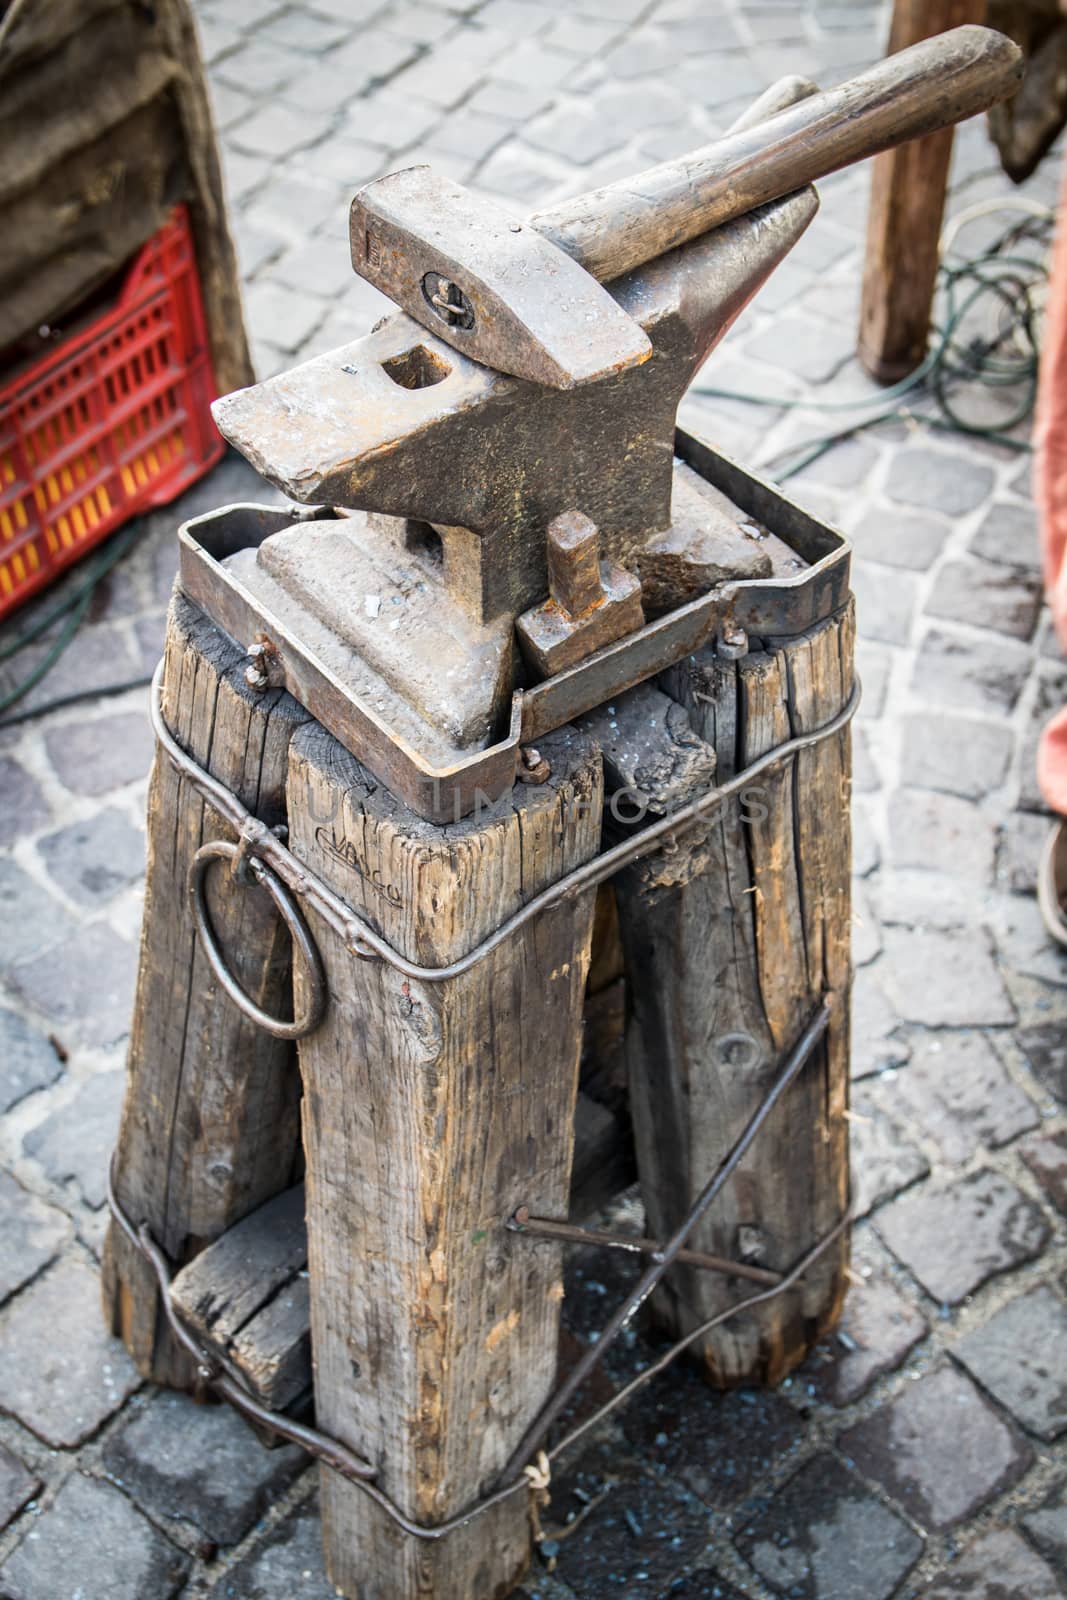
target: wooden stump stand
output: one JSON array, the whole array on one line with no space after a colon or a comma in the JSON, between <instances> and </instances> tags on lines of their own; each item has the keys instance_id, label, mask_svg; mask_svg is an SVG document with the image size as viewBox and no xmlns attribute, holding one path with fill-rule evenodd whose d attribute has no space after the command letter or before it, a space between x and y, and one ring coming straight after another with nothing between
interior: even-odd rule
<instances>
[{"instance_id":1,"label":"wooden stump stand","mask_svg":"<svg viewBox=\"0 0 1067 1600\"><path fill-rule=\"evenodd\" d=\"M513 1226L516 1214L574 1222L629 1178L633 1147L651 1236L667 1240L730 1149L828 995L831 1023L687 1246L740 1266L738 1273L675 1263L654 1293L653 1315L680 1337L789 1273L847 1212L849 733L840 715L853 694L851 607L796 639L757 642L737 661L707 648L601 711L538 741L541 778L443 827L417 818L281 690L252 691L239 649L179 593L171 610L160 710L177 743L270 827L286 826L291 853L414 969L369 959L309 909L330 996L322 1022L296 1045L255 1028L223 991L198 941L187 880L198 849L235 831L163 749L157 757L149 799L149 879L126 1103L115 1164L115 1202L135 1229L144 1224L176 1273L167 1290L128 1231L113 1224L106 1251L106 1312L147 1377L188 1389L224 1370L254 1405L305 1418L365 1464L374 1492L323 1460L322 1519L329 1577L349 1600L485 1600L510 1593L528 1564L536 1525L526 1484L466 1522L461 1517L497 1489L554 1388L563 1293L563 1244ZM833 1323L843 1299L849 1242L841 1230L796 1285L706 1332L696 1346L714 1383L778 1382ZM266 894L218 860L206 877L211 928L253 1002L281 1018L305 1012L309 973L290 953ZM757 780L614 876L612 896L589 885L542 910L484 955L477 947L537 894L778 746L837 720L833 734L766 767ZM597 1057L580 1069L583 1005L602 1048L614 1038L629 1087ZM616 801L625 789L649 802L636 823ZM619 738L620 721L639 731L639 752ZM418 971L459 964L452 975L423 980ZM444 1538L418 1534L457 1520Z\"/></svg>"}]
</instances>

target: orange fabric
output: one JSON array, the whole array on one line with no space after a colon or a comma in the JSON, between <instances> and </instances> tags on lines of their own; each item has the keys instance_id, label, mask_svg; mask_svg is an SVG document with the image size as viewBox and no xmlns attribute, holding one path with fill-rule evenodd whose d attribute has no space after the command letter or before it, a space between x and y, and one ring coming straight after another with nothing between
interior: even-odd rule
<instances>
[{"instance_id":1,"label":"orange fabric","mask_svg":"<svg viewBox=\"0 0 1067 1600\"><path fill-rule=\"evenodd\" d=\"M1067 654L1067 228L1059 227L1054 247L1048 307L1042 353L1035 436L1035 492L1040 520L1045 586L1061 647ZM1067 816L1067 706L1046 725L1039 746L1037 768L1039 787L1050 808ZM1061 219L1067 207L1067 167L1065 163L1061 194Z\"/></svg>"}]
</instances>

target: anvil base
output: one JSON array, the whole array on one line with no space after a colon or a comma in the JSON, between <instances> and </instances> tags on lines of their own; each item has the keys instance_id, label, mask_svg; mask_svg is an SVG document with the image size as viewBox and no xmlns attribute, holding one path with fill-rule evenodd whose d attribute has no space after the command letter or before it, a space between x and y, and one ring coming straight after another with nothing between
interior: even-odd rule
<instances>
[{"instance_id":1,"label":"anvil base","mask_svg":"<svg viewBox=\"0 0 1067 1600\"><path fill-rule=\"evenodd\" d=\"M438 822L460 819L482 800L506 793L515 781L521 747L662 670L719 636L788 637L804 632L842 607L848 595L849 549L844 537L697 438L680 430L676 439L679 508L692 505L694 474L740 512L765 540L756 564L747 555L742 565L763 575L728 578L543 683L524 687L512 677L523 669L512 646L511 618L485 625L461 616L435 568L433 547L401 546L385 520L360 514L233 505L194 520L181 528L181 588L238 642L259 648L254 659L263 683L286 687L368 770L419 815ZM650 566L642 581L675 569L698 532L689 512L648 543ZM472 672L458 669L463 657L478 663Z\"/></svg>"}]
</instances>

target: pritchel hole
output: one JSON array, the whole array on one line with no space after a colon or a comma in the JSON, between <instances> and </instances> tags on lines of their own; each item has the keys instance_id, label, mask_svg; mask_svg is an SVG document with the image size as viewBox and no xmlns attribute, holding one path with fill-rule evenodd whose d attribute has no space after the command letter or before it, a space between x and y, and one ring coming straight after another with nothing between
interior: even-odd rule
<instances>
[{"instance_id":1,"label":"pritchel hole","mask_svg":"<svg viewBox=\"0 0 1067 1600\"><path fill-rule=\"evenodd\" d=\"M420 344L383 362L382 367L390 379L399 386L413 390L432 386L444 380L451 372L451 366L442 358L425 346Z\"/></svg>"}]
</instances>

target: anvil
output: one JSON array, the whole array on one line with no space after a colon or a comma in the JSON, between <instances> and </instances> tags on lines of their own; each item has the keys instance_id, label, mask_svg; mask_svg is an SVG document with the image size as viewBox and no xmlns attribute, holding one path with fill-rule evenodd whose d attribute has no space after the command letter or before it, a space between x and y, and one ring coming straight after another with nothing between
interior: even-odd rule
<instances>
[{"instance_id":1,"label":"anvil","mask_svg":"<svg viewBox=\"0 0 1067 1600\"><path fill-rule=\"evenodd\" d=\"M752 625L787 632L785 613L809 569L825 564L840 588L842 540L791 511L783 518L801 533L783 542L761 496L725 467L698 471L679 457L676 410L694 374L817 213L815 190L789 184L779 123L785 106L823 104L810 85L792 78L768 93L723 143L727 155L741 137L749 166L763 129L779 195L723 222L719 181L717 225L602 284L590 279L592 316L604 296L611 308L605 327L624 330L615 346L592 334L593 347L620 357L569 386L514 375L476 360L462 349L465 292L455 299L443 274L430 278L443 317L435 334L404 313L389 317L363 338L215 403L221 433L293 500L322 509L251 544L215 529L230 589L230 607L214 606L194 549L211 518L187 535L182 580L233 631L262 618L254 674L303 692L309 680L292 656L312 657L319 700L349 708L332 730L387 783L417 771L492 773L499 792L522 768L520 743L683 655L707 637ZM900 68L909 90L894 113L882 73L860 98L846 95L854 121L874 105L873 149L899 141L901 127L942 125L1007 92L1018 76L1011 46L986 30L964 28L922 58L929 89L921 116L914 103L924 74ZM822 109L797 171L812 175L811 138L824 147L822 171L840 166L840 141ZM600 238L601 262L633 257L632 217L622 242ZM478 317L514 290L505 271L487 302L466 279ZM403 796L425 815L440 815L438 801L419 802L405 781ZM703 168L724 169L713 151L700 152ZM569 203L576 219L589 209L582 199ZM482 202L466 197L467 224ZM817 583L811 604L830 603Z\"/></svg>"}]
</instances>

